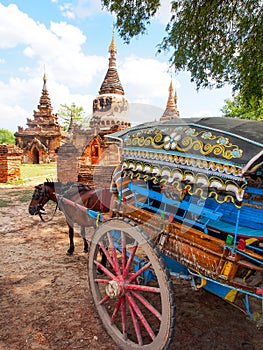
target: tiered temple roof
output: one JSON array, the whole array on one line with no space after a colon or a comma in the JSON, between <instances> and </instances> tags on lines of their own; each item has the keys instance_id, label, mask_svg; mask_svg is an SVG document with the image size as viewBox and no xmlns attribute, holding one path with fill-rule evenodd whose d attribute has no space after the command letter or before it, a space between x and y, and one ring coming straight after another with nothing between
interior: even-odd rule
<instances>
[{"instance_id":1,"label":"tiered temple roof","mask_svg":"<svg viewBox=\"0 0 263 350\"><path fill-rule=\"evenodd\" d=\"M108 69L102 84L99 91L99 95L108 94L117 94L124 95L124 90L120 81L116 65L116 59L117 47L115 43L114 35L113 34L111 43L109 47L109 51L110 55L109 60L109 64Z\"/></svg>"},{"instance_id":2,"label":"tiered temple roof","mask_svg":"<svg viewBox=\"0 0 263 350\"><path fill-rule=\"evenodd\" d=\"M28 134L36 133L41 134L48 132L49 134L56 135L61 134L61 128L59 124L57 115L53 113L53 109L47 88L47 81L46 74L44 74L43 78L44 84L43 82L42 94L38 106L38 111L34 110L34 119L27 118L27 122L28 128L22 131ZM20 127L19 131L22 129Z\"/></svg>"},{"instance_id":3,"label":"tiered temple roof","mask_svg":"<svg viewBox=\"0 0 263 350\"><path fill-rule=\"evenodd\" d=\"M65 135L58 121L57 114L53 114L53 109L47 88L46 80L46 74L44 74L43 81L44 81L43 85L42 92L38 106L38 110L34 110L34 118L32 119L27 118L27 128L19 127L17 132L15 133L16 143L23 151L23 157L30 163L43 163L56 160L56 151L61 146L61 142Z\"/></svg>"},{"instance_id":4,"label":"tiered temple roof","mask_svg":"<svg viewBox=\"0 0 263 350\"><path fill-rule=\"evenodd\" d=\"M108 69L99 91L99 95L94 99L93 104L93 115L90 122L90 127L98 130L103 132L108 131L117 126L120 129L124 129L131 126L131 122L127 119L128 107L128 102L124 95L124 90L120 81L116 66L116 57L117 49L113 34L109 49L110 56L109 59L109 64Z\"/></svg>"}]
</instances>

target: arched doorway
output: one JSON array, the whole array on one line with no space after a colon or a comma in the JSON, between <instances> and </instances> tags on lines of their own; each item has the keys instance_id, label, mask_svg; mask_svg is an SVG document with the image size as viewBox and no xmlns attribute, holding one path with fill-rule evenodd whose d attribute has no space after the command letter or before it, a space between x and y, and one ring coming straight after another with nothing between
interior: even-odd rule
<instances>
[{"instance_id":1,"label":"arched doorway","mask_svg":"<svg viewBox=\"0 0 263 350\"><path fill-rule=\"evenodd\" d=\"M32 158L33 158L32 160L33 164L39 164L39 151L34 147L32 151Z\"/></svg>"},{"instance_id":2,"label":"arched doorway","mask_svg":"<svg viewBox=\"0 0 263 350\"><path fill-rule=\"evenodd\" d=\"M94 140L91 144L91 164L97 164L99 157L99 142L96 140Z\"/></svg>"}]
</instances>

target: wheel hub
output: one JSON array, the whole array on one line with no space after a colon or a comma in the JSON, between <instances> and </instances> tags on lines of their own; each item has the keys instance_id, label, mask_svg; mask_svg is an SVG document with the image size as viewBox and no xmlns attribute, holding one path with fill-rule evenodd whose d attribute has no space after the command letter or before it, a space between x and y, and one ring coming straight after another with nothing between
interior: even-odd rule
<instances>
[{"instance_id":1,"label":"wheel hub","mask_svg":"<svg viewBox=\"0 0 263 350\"><path fill-rule=\"evenodd\" d=\"M119 296L121 291L119 284L117 281L111 280L113 281L110 281L107 285L105 289L106 290L106 294L111 298L113 298Z\"/></svg>"}]
</instances>

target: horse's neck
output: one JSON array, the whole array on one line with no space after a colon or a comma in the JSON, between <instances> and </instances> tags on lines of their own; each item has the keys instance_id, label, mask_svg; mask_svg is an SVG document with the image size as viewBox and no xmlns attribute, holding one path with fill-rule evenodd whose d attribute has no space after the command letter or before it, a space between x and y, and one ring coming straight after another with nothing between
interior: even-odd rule
<instances>
[{"instance_id":1,"label":"horse's neck","mask_svg":"<svg viewBox=\"0 0 263 350\"><path fill-rule=\"evenodd\" d=\"M57 198L56 193L59 194L61 194L62 184L59 182L48 182L44 184L46 185L44 186L48 187L48 191L50 199L51 200L55 202L57 202Z\"/></svg>"}]
</instances>

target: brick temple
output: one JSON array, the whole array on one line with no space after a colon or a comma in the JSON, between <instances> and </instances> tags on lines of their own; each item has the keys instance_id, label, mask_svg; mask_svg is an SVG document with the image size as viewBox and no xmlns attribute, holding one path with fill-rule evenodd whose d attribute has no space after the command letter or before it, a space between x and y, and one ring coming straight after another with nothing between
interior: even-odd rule
<instances>
[{"instance_id":1,"label":"brick temple","mask_svg":"<svg viewBox=\"0 0 263 350\"><path fill-rule=\"evenodd\" d=\"M120 161L121 151L119 142L107 138L106 136L114 132L131 127L131 123L127 117L129 106L117 71L116 58L117 48L115 42L113 35L109 48L109 62L107 71L98 93L93 102L92 116L88 128L82 129L78 124L71 125L71 130L65 143L59 148L57 168L59 180L63 182L70 181L78 181L88 183L95 186L101 186L110 181L111 175L115 167Z\"/></svg>"},{"instance_id":2,"label":"brick temple","mask_svg":"<svg viewBox=\"0 0 263 350\"><path fill-rule=\"evenodd\" d=\"M43 81L44 81L43 85L42 94L39 101L38 110L34 110L33 119L27 119L27 129L19 126L17 132L15 133L16 145L23 151L22 162L27 163L39 164L43 163L56 162L57 158L57 152L64 137L62 129L58 121L57 115L53 113L53 109L47 88L46 80L46 74L44 74Z\"/></svg>"},{"instance_id":3,"label":"brick temple","mask_svg":"<svg viewBox=\"0 0 263 350\"><path fill-rule=\"evenodd\" d=\"M98 95L94 98L92 108L92 116L88 127L84 127L76 123L72 119L67 133L63 132L58 120L57 114L54 114L47 88L47 83L46 74L44 74L43 81L44 81L38 109L33 112L33 119L27 119L27 128L18 127L18 131L15 134L16 140L16 144L22 151L22 162L37 164L42 163L57 162L57 175L59 180L63 182L72 181L85 182L91 184L98 182L102 185L109 181L113 170L120 161L121 157L121 144L117 141L106 136L120 130L131 127L131 123L128 118L129 104L125 96L124 90L118 75L116 60L117 49L113 34L109 49L109 62L107 71L99 90ZM173 92L172 81L169 87L169 93L166 108L159 120L168 120L180 117L177 107L177 96Z\"/></svg>"}]
</instances>

